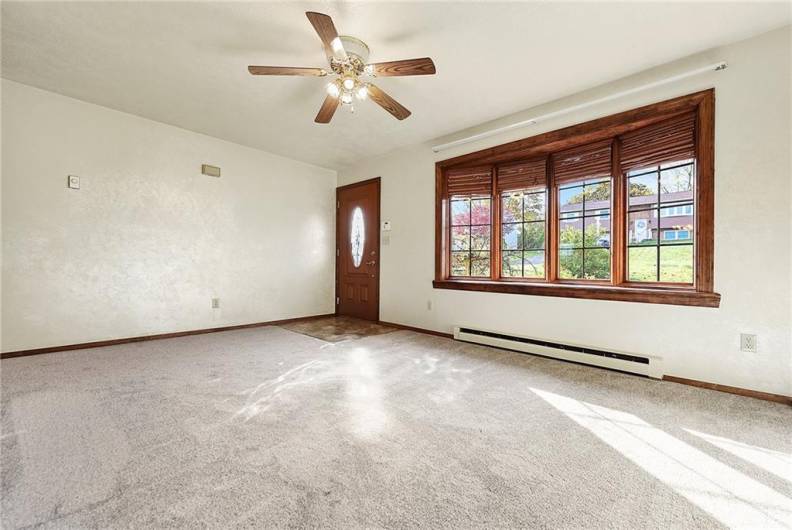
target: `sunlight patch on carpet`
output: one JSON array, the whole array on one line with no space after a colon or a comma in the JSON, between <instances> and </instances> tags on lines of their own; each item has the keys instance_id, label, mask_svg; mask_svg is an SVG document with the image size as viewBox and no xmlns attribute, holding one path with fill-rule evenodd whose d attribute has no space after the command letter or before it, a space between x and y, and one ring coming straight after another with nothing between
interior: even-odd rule
<instances>
[{"instance_id":1,"label":"sunlight patch on carpet","mask_svg":"<svg viewBox=\"0 0 792 530\"><path fill-rule=\"evenodd\" d=\"M692 446L649 424L635 415L601 406L594 405L549 392L531 388L534 393L575 422L588 430L634 463L682 496L729 527L736 528L792 528L792 500L774 490L717 460Z\"/></svg>"},{"instance_id":2,"label":"sunlight patch on carpet","mask_svg":"<svg viewBox=\"0 0 792 530\"><path fill-rule=\"evenodd\" d=\"M730 439L709 434L702 433L691 429L684 429L688 432L703 439L719 448L732 454L750 463L791 483L792 483L792 454L768 449Z\"/></svg>"}]
</instances>

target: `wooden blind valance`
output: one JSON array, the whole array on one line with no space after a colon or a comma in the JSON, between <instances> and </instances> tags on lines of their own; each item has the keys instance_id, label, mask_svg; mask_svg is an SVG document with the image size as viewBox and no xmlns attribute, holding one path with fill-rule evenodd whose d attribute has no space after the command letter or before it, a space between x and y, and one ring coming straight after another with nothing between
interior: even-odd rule
<instances>
[{"instance_id":1,"label":"wooden blind valance","mask_svg":"<svg viewBox=\"0 0 792 530\"><path fill-rule=\"evenodd\" d=\"M492 188L492 175L490 167L484 168L476 168L454 169L448 170L446 174L446 192L448 196L469 195L490 195Z\"/></svg>"},{"instance_id":2,"label":"wooden blind valance","mask_svg":"<svg viewBox=\"0 0 792 530\"><path fill-rule=\"evenodd\" d=\"M553 165L555 181L559 184L577 180L610 176L612 171L611 150L611 140L608 140L578 147L557 153L553 155Z\"/></svg>"},{"instance_id":3,"label":"wooden blind valance","mask_svg":"<svg viewBox=\"0 0 792 530\"><path fill-rule=\"evenodd\" d=\"M499 166L497 169L497 189L498 193L546 185L546 158L544 158Z\"/></svg>"},{"instance_id":4,"label":"wooden blind valance","mask_svg":"<svg viewBox=\"0 0 792 530\"><path fill-rule=\"evenodd\" d=\"M625 134L621 136L621 169L625 172L646 167L656 166L660 164L688 159L695 157L695 112L690 112L650 126Z\"/></svg>"}]
</instances>

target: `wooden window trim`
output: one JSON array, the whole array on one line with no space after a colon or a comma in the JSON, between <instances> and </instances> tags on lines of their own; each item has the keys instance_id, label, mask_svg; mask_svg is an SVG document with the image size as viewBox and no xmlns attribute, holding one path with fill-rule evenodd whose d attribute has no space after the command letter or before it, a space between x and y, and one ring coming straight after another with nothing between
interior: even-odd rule
<instances>
[{"instance_id":1,"label":"wooden window trim","mask_svg":"<svg viewBox=\"0 0 792 530\"><path fill-rule=\"evenodd\" d=\"M562 283L498 281L486 280L455 280L433 280L433 287L439 289L492 292L529 295L606 300L676 305L711 307L719 307L720 295L716 293L706 293L688 289L639 288L608 285L586 285Z\"/></svg>"},{"instance_id":2,"label":"wooden window trim","mask_svg":"<svg viewBox=\"0 0 792 530\"><path fill-rule=\"evenodd\" d=\"M501 145L436 162L435 271L434 288L533 295L709 307L719 307L721 297L714 290L714 89L709 89ZM547 164L546 246L545 279L500 278L500 195L497 191L497 165L544 156L577 146L612 139L611 280L563 280L558 278L558 253L550 250L557 238L558 229L555 181L551 162ZM690 111L696 111L695 251L694 258L695 276L693 286L668 283L648 284L628 281L626 277L626 226L621 226L626 213L626 181L619 166L619 136ZM444 173L447 169L490 166L493 174L492 213L491 278L450 278L450 237L446 218L450 216L448 201L445 197Z\"/></svg>"}]
</instances>

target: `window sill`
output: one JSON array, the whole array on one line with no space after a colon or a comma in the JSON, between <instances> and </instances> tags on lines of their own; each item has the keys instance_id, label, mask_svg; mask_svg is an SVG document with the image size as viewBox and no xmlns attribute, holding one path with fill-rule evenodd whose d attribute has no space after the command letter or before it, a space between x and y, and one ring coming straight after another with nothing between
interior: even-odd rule
<instances>
[{"instance_id":1,"label":"window sill","mask_svg":"<svg viewBox=\"0 0 792 530\"><path fill-rule=\"evenodd\" d=\"M493 292L531 295L604 300L705 307L719 307L721 295L717 293L701 292L686 289L671 289L623 287L588 285L548 284L517 282L510 281L502 282L487 280L433 280L433 288L440 289Z\"/></svg>"}]
</instances>

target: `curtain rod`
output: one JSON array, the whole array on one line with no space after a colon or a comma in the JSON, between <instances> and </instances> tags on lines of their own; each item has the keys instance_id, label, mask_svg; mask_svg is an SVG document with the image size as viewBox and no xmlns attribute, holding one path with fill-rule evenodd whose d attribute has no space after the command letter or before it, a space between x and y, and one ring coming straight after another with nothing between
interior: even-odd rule
<instances>
[{"instance_id":1,"label":"curtain rod","mask_svg":"<svg viewBox=\"0 0 792 530\"><path fill-rule=\"evenodd\" d=\"M659 86L677 81L706 72L725 70L728 65L724 60L716 63L705 66L630 89L626 90L560 110L511 124L447 143L433 146L432 151L436 153L440 151L493 136L501 133L536 124L537 122L579 110Z\"/></svg>"}]
</instances>

